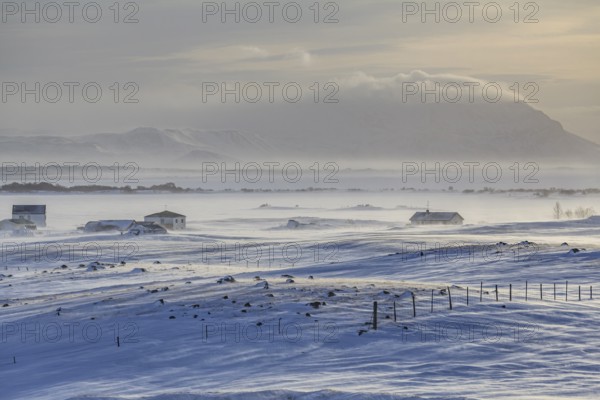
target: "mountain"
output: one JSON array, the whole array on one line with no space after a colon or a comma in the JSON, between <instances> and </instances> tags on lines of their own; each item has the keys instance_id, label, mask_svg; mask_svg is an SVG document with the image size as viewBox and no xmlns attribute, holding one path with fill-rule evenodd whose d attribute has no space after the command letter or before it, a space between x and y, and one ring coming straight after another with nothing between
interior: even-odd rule
<instances>
[{"instance_id":1,"label":"mountain","mask_svg":"<svg viewBox=\"0 0 600 400\"><path fill-rule=\"evenodd\" d=\"M53 162L60 163L73 161L84 162L93 162L109 164L115 162L135 162L149 166L197 166L206 161L228 161L250 159L263 156L273 151L272 147L258 136L230 130L224 131L188 129L179 130L173 129L164 130L144 127L124 133L101 133L72 137L50 136L0 136L0 157L6 162L48 163Z\"/></svg>"},{"instance_id":2,"label":"mountain","mask_svg":"<svg viewBox=\"0 0 600 400\"><path fill-rule=\"evenodd\" d=\"M368 101L355 99L334 104L316 104L306 103L270 105L262 108L237 108L233 119L230 113L214 113L209 124L228 128L223 130L137 128L125 133L101 133L73 137L51 136L0 136L0 158L6 162L39 162L94 161L99 163L136 162L143 166L170 167L199 167L203 162L226 161L330 161L351 167L389 165L407 161L479 161L550 162L568 165L575 163L597 163L600 158L600 146L564 130L560 123L526 104L507 102L500 103L446 104L404 103L396 99L374 97Z\"/></svg>"},{"instance_id":3,"label":"mountain","mask_svg":"<svg viewBox=\"0 0 600 400\"><path fill-rule=\"evenodd\" d=\"M405 103L388 99L372 99L368 102L351 100L334 104L290 104L277 106L269 114L269 118L250 113L239 112L242 116L236 119L244 122L232 128L239 128L243 125L248 130L259 132L261 136L275 147L285 149L287 155L297 157L330 158L330 161L346 161L350 163L360 159L369 162L419 161L424 160L457 161L506 161L557 162L570 163L574 161L596 163L600 158L600 146L566 131L559 122L553 120L542 112L522 103L425 104L421 103Z\"/></svg>"}]
</instances>

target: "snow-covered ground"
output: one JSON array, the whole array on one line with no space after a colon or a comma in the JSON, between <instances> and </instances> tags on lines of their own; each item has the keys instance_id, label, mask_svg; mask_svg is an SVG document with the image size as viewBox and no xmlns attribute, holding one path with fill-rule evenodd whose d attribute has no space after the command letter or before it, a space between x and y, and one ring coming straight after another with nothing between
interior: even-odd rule
<instances>
[{"instance_id":1,"label":"snow-covered ground","mask_svg":"<svg viewBox=\"0 0 600 400\"><path fill-rule=\"evenodd\" d=\"M29 399L375 399L599 398L600 394L600 220L550 221L553 204L558 200L522 196L368 192L362 193L227 193L183 195L62 195L0 196L0 210L16 202L48 203L48 228L32 237L5 237L0 240L2 247L0 270L0 399ZM84 235L74 229L92 219L136 218L165 208L188 215L189 231L167 235L139 237L115 234ZM435 208L462 212L467 225L459 227L416 228L406 226L409 216L429 200L435 200ZM598 197L558 198L565 208L598 207ZM308 224L296 229L286 229L288 218ZM378 330L373 327L373 302L378 302ZM235 281L217 281L230 275Z\"/></svg>"}]
</instances>

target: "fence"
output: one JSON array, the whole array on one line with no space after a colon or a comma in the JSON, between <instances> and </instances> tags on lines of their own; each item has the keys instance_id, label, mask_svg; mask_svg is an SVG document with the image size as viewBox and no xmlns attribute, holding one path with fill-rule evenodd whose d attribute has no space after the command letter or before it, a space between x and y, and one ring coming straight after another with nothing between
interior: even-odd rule
<instances>
[{"instance_id":1,"label":"fence","mask_svg":"<svg viewBox=\"0 0 600 400\"><path fill-rule=\"evenodd\" d=\"M468 307L486 303L535 302L578 302L595 300L593 285L572 284L567 281L559 283L546 283L532 284L527 281L517 285L513 284L486 286L482 282L475 287L469 286L455 286L443 288L412 291L410 296L403 296L392 301L374 302L371 324L373 329L377 329L377 323L384 319L391 319L397 322L419 317L423 315L436 312L453 310L460 307Z\"/></svg>"}]
</instances>

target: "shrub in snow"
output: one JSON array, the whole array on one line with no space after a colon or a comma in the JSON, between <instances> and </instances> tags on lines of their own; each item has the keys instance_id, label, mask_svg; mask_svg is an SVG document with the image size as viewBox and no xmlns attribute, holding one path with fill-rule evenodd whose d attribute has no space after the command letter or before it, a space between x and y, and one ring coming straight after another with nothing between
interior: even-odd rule
<instances>
[{"instance_id":1,"label":"shrub in snow","mask_svg":"<svg viewBox=\"0 0 600 400\"><path fill-rule=\"evenodd\" d=\"M98 262L92 262L87 265L86 271L95 271L105 269L105 266Z\"/></svg>"}]
</instances>

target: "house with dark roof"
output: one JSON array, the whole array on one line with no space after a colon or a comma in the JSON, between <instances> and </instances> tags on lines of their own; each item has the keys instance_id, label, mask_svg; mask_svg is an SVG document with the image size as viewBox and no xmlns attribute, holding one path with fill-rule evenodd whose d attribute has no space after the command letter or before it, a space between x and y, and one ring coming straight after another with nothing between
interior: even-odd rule
<instances>
[{"instance_id":1,"label":"house with dark roof","mask_svg":"<svg viewBox=\"0 0 600 400\"><path fill-rule=\"evenodd\" d=\"M430 212L428 209L424 212L418 212L413 215L410 220L412 225L462 225L465 219L457 212Z\"/></svg>"},{"instance_id":2,"label":"house with dark roof","mask_svg":"<svg viewBox=\"0 0 600 400\"><path fill-rule=\"evenodd\" d=\"M145 216L144 219L145 222L153 222L169 230L184 230L186 227L186 216L181 214L176 213L168 211L161 212Z\"/></svg>"},{"instance_id":3,"label":"house with dark roof","mask_svg":"<svg viewBox=\"0 0 600 400\"><path fill-rule=\"evenodd\" d=\"M19 220L21 219L26 220L33 222L37 227L46 227L46 205L13 205L12 212L12 220Z\"/></svg>"}]
</instances>

